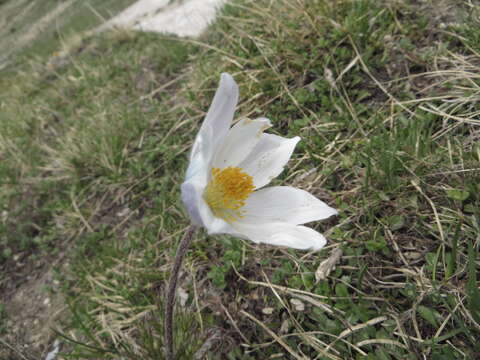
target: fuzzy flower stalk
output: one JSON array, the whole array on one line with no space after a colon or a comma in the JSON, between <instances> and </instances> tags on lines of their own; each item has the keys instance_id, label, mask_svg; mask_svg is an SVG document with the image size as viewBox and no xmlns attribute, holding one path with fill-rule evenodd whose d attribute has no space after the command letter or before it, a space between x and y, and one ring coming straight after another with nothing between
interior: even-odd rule
<instances>
[{"instance_id":1,"label":"fuzzy flower stalk","mask_svg":"<svg viewBox=\"0 0 480 360\"><path fill-rule=\"evenodd\" d=\"M338 213L337 211L304 190L286 186L265 187L282 172L300 138L299 137L287 138L263 132L272 126L268 118L242 119L232 126L233 117L238 100L238 87L231 75L223 72L219 85L205 119L195 139L191 153L185 180L181 187L182 200L193 223L180 243L174 267L171 277L167 297L166 320L166 345L167 359L173 359L173 347L171 334L174 297L179 268L192 237L193 227L204 227L209 234L228 234L260 243L283 246L305 250L309 249L317 250L325 246L326 240L324 236L311 228L301 225L309 222L325 219Z\"/></svg>"}]
</instances>

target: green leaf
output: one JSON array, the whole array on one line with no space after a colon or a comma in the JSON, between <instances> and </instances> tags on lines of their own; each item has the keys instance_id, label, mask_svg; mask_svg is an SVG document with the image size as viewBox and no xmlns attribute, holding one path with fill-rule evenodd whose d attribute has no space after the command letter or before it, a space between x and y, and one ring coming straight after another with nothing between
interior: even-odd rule
<instances>
[{"instance_id":1,"label":"green leaf","mask_svg":"<svg viewBox=\"0 0 480 360\"><path fill-rule=\"evenodd\" d=\"M467 272L468 278L466 286L468 302L468 307L470 311L472 316L476 320L474 321L480 322L480 292L477 286L477 273L475 268L476 254L473 244L470 241L468 244L468 255Z\"/></svg>"},{"instance_id":2,"label":"green leaf","mask_svg":"<svg viewBox=\"0 0 480 360\"><path fill-rule=\"evenodd\" d=\"M349 295L348 289L346 285L342 283L338 283L335 287L335 292L337 296L342 297L348 297Z\"/></svg>"},{"instance_id":3,"label":"green leaf","mask_svg":"<svg viewBox=\"0 0 480 360\"><path fill-rule=\"evenodd\" d=\"M388 218L388 223L391 230L394 231L398 230L404 227L405 223L405 219L403 216L399 215L395 215Z\"/></svg>"},{"instance_id":4,"label":"green leaf","mask_svg":"<svg viewBox=\"0 0 480 360\"><path fill-rule=\"evenodd\" d=\"M431 325L435 328L439 326L438 321L441 317L441 315L435 310L431 308L422 305L418 306L417 311L424 320L425 320Z\"/></svg>"},{"instance_id":5,"label":"green leaf","mask_svg":"<svg viewBox=\"0 0 480 360\"><path fill-rule=\"evenodd\" d=\"M379 360L389 360L393 359L391 357L384 349L380 348L379 349L375 351L376 358Z\"/></svg>"},{"instance_id":6,"label":"green leaf","mask_svg":"<svg viewBox=\"0 0 480 360\"><path fill-rule=\"evenodd\" d=\"M446 255L447 261L447 267L445 276L448 278L454 274L456 270L457 266L456 261L457 261L457 257L458 239L460 235L461 226L461 222L460 221L457 225L454 236L453 237L451 243L452 249L451 254L449 251Z\"/></svg>"},{"instance_id":7,"label":"green leaf","mask_svg":"<svg viewBox=\"0 0 480 360\"><path fill-rule=\"evenodd\" d=\"M475 207L473 204L466 204L463 209L463 210L465 213L469 213L471 214L475 213L476 208Z\"/></svg>"},{"instance_id":8,"label":"green leaf","mask_svg":"<svg viewBox=\"0 0 480 360\"><path fill-rule=\"evenodd\" d=\"M447 197L451 199L463 202L469 198L470 194L468 191L466 191L458 189L448 189L450 190L446 190Z\"/></svg>"},{"instance_id":9,"label":"green leaf","mask_svg":"<svg viewBox=\"0 0 480 360\"><path fill-rule=\"evenodd\" d=\"M214 286L218 288L223 289L226 287L227 283L226 284L225 274L224 270L220 267L214 267L208 274L209 278L211 279Z\"/></svg>"},{"instance_id":10,"label":"green leaf","mask_svg":"<svg viewBox=\"0 0 480 360\"><path fill-rule=\"evenodd\" d=\"M12 252L11 248L7 247L5 248L4 248L2 253L3 257L8 259L9 258L11 257L13 252Z\"/></svg>"},{"instance_id":11,"label":"green leaf","mask_svg":"<svg viewBox=\"0 0 480 360\"><path fill-rule=\"evenodd\" d=\"M438 260L438 258L437 253L431 252L430 252L425 255L425 259L427 264L427 267L431 269L434 265L435 266Z\"/></svg>"},{"instance_id":12,"label":"green leaf","mask_svg":"<svg viewBox=\"0 0 480 360\"><path fill-rule=\"evenodd\" d=\"M375 240L370 240L366 241L366 245L367 250L375 252L380 251L386 248L387 247L387 243L386 241L382 236L378 236Z\"/></svg>"}]
</instances>

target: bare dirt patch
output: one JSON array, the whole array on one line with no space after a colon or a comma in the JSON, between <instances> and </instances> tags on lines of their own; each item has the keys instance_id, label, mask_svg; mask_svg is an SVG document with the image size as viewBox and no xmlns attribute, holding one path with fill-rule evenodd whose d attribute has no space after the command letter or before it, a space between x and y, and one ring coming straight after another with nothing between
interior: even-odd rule
<instances>
[{"instance_id":1,"label":"bare dirt patch","mask_svg":"<svg viewBox=\"0 0 480 360\"><path fill-rule=\"evenodd\" d=\"M0 345L0 359L36 359L43 358L48 351L48 344L53 341L55 334L53 329L65 309L63 296L55 290L59 286L53 278L53 271L50 267L32 262L24 265L30 269L30 274L18 279L17 284L10 282L9 290L4 294L7 298L5 302L5 309L8 316L7 327L8 333Z\"/></svg>"}]
</instances>

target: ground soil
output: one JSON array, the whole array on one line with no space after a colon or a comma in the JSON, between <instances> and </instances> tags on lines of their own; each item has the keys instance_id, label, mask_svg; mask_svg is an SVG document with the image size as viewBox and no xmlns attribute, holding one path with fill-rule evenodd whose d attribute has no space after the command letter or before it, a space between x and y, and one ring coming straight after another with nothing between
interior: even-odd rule
<instances>
[{"instance_id":1,"label":"ground soil","mask_svg":"<svg viewBox=\"0 0 480 360\"><path fill-rule=\"evenodd\" d=\"M59 284L54 279L54 271L53 266L58 266L58 260L56 265L47 265L44 260L36 261L30 256L23 261L18 261L15 267L9 264L11 277L7 275L8 283L3 284L0 302L4 304L7 317L6 327L8 331L0 343L0 359L14 360L19 359L25 360L45 358L46 354L51 350L49 348L54 339L56 322L60 319L66 308L61 294L57 291Z\"/></svg>"}]
</instances>

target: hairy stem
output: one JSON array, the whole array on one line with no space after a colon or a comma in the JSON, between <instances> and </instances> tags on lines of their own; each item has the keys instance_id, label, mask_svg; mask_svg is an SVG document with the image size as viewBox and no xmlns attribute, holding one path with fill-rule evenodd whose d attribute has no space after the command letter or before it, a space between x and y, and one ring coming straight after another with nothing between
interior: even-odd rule
<instances>
[{"instance_id":1,"label":"hairy stem","mask_svg":"<svg viewBox=\"0 0 480 360\"><path fill-rule=\"evenodd\" d=\"M166 296L165 319L164 328L165 334L165 338L166 360L174 360L173 335L173 316L176 292L179 272L183 262L186 253L188 249L196 229L195 225L190 225L186 231L178 247L173 267L169 281Z\"/></svg>"}]
</instances>

